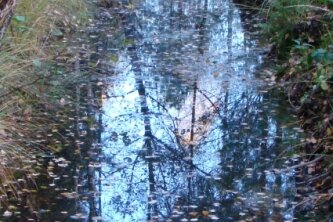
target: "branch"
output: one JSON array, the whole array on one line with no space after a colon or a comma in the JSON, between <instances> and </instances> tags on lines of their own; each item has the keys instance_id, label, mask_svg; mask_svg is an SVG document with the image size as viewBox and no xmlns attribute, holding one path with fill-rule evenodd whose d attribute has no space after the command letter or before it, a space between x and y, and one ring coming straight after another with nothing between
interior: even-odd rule
<instances>
[{"instance_id":1,"label":"branch","mask_svg":"<svg viewBox=\"0 0 333 222\"><path fill-rule=\"evenodd\" d=\"M302 164L295 165L291 167L285 168L287 169L277 170L277 173L282 173L298 168L309 165L323 159L325 157L321 156L311 161L300 163Z\"/></svg>"},{"instance_id":2,"label":"branch","mask_svg":"<svg viewBox=\"0 0 333 222\"><path fill-rule=\"evenodd\" d=\"M322 7L311 5L290 5L292 6L287 6L284 8L294 8L301 7L310 8L316 10L323 11L333 15L333 11L329 9Z\"/></svg>"}]
</instances>

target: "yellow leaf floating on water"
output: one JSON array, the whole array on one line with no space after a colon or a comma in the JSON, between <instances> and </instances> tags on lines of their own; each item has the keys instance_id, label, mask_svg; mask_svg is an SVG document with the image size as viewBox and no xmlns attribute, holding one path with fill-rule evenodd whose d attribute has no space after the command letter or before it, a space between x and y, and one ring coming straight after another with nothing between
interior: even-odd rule
<instances>
[{"instance_id":1,"label":"yellow leaf floating on water","mask_svg":"<svg viewBox=\"0 0 333 222\"><path fill-rule=\"evenodd\" d=\"M3 214L3 217L11 217L12 216L12 212L11 212L7 210L7 212L6 210Z\"/></svg>"},{"instance_id":2,"label":"yellow leaf floating on water","mask_svg":"<svg viewBox=\"0 0 333 222\"><path fill-rule=\"evenodd\" d=\"M131 4L128 4L126 7L130 10L134 10L135 9L135 5Z\"/></svg>"},{"instance_id":3,"label":"yellow leaf floating on water","mask_svg":"<svg viewBox=\"0 0 333 222\"><path fill-rule=\"evenodd\" d=\"M318 196L315 202L316 205L321 205L331 200L332 200L333 196L333 194L322 194Z\"/></svg>"},{"instance_id":4,"label":"yellow leaf floating on water","mask_svg":"<svg viewBox=\"0 0 333 222\"><path fill-rule=\"evenodd\" d=\"M219 76L221 74L218 72L214 72L213 75L215 78Z\"/></svg>"},{"instance_id":5,"label":"yellow leaf floating on water","mask_svg":"<svg viewBox=\"0 0 333 222\"><path fill-rule=\"evenodd\" d=\"M202 211L203 216L208 217L209 215L209 211L203 210L205 211Z\"/></svg>"},{"instance_id":6,"label":"yellow leaf floating on water","mask_svg":"<svg viewBox=\"0 0 333 222\"><path fill-rule=\"evenodd\" d=\"M192 217L196 217L198 214L198 212L191 212L188 214Z\"/></svg>"},{"instance_id":7,"label":"yellow leaf floating on water","mask_svg":"<svg viewBox=\"0 0 333 222\"><path fill-rule=\"evenodd\" d=\"M68 199L73 199L78 198L78 194L75 192L70 193L68 192L63 192L65 193L61 193L61 195Z\"/></svg>"}]
</instances>

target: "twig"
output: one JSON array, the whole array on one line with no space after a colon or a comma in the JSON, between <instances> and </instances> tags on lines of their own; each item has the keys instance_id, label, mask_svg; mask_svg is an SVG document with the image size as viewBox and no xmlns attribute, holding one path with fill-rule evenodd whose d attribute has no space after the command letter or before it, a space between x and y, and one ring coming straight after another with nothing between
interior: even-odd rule
<instances>
[{"instance_id":1,"label":"twig","mask_svg":"<svg viewBox=\"0 0 333 222\"><path fill-rule=\"evenodd\" d=\"M290 5L292 6L287 6L284 8L295 8L300 7L311 8L313 9L322 11L327 12L333 15L333 11L326 8L312 5Z\"/></svg>"},{"instance_id":2,"label":"twig","mask_svg":"<svg viewBox=\"0 0 333 222\"><path fill-rule=\"evenodd\" d=\"M293 166L285 169L277 170L277 173L281 173L293 170L294 169L309 165L314 163L324 158L325 157L321 156L311 161L306 162L296 165Z\"/></svg>"}]
</instances>

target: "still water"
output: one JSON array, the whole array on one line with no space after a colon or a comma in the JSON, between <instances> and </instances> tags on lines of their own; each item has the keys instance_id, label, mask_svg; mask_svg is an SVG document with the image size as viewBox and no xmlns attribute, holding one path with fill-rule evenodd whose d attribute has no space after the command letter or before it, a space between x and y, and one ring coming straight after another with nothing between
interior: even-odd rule
<instances>
[{"instance_id":1,"label":"still water","mask_svg":"<svg viewBox=\"0 0 333 222\"><path fill-rule=\"evenodd\" d=\"M294 206L297 202L295 172L278 170L292 165L293 148L300 143L301 135L285 102L277 90L272 90L272 84L259 77L263 71L263 50L258 37L246 29L237 7L228 0L139 0L126 6L102 11L100 20L88 28L89 38L78 41L78 57L89 51L94 51L77 63L75 72L89 73L89 77L72 86L73 114L67 128L58 131L67 142L61 158L49 155L47 165L47 184L39 189L20 218L43 221L99 221L122 222L157 221L292 221L295 216ZM115 31L112 26L122 27Z\"/></svg>"}]
</instances>

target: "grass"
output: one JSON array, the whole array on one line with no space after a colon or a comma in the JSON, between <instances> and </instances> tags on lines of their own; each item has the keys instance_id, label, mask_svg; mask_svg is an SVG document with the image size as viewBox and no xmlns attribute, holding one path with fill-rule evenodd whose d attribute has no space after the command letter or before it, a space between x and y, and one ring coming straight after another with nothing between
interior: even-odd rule
<instances>
[{"instance_id":1,"label":"grass","mask_svg":"<svg viewBox=\"0 0 333 222\"><path fill-rule=\"evenodd\" d=\"M34 129L40 124L31 117L37 112L40 105L45 106L56 101L51 101L48 92L50 88L47 83L51 79L60 81L61 76L54 77L50 69L50 65L54 57L65 49L65 45L60 41L65 37L69 36L73 33L81 26L87 24L89 17L89 8L85 1L79 0L22 0L18 1L14 16L5 36L0 42L0 159L0 203L11 198L19 198L22 189L33 180L32 174L35 163L35 159L36 153L41 152L39 147L31 147ZM56 43L60 47L54 47L52 43Z\"/></svg>"}]
</instances>

